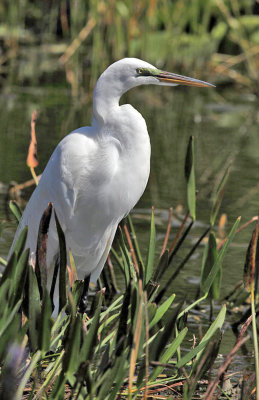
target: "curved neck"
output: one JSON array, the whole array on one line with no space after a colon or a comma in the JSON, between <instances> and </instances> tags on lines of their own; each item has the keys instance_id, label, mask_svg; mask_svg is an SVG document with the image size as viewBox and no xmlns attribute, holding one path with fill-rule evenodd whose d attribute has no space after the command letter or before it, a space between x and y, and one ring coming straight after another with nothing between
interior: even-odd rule
<instances>
[{"instance_id":1,"label":"curved neck","mask_svg":"<svg viewBox=\"0 0 259 400\"><path fill-rule=\"evenodd\" d=\"M103 73L98 80L95 87L93 97L93 118L100 123L108 122L110 113L114 108L119 106L119 102L120 98L126 90L124 91L121 83L119 80L113 79L109 76L107 74Z\"/></svg>"}]
</instances>

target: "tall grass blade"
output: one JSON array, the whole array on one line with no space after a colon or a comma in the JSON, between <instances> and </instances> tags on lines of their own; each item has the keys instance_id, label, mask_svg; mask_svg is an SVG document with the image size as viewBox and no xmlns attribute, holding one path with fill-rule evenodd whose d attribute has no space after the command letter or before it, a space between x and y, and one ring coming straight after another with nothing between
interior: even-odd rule
<instances>
[{"instance_id":1,"label":"tall grass blade","mask_svg":"<svg viewBox=\"0 0 259 400\"><path fill-rule=\"evenodd\" d=\"M29 284L27 296L28 312L29 334L30 345L33 351L36 351L38 346L38 320L40 313L40 294L38 285L35 273L32 267L29 264L29 269L28 280Z\"/></svg>"},{"instance_id":2,"label":"tall grass blade","mask_svg":"<svg viewBox=\"0 0 259 400\"><path fill-rule=\"evenodd\" d=\"M201 277L201 286L202 288L210 272L216 261L217 257L217 246L215 234L212 231L209 236L208 241L205 246L202 262ZM220 266L219 270L212 284L212 286L210 292L213 299L218 299L220 295L220 286L221 278L222 266Z\"/></svg>"},{"instance_id":3,"label":"tall grass blade","mask_svg":"<svg viewBox=\"0 0 259 400\"><path fill-rule=\"evenodd\" d=\"M128 313L130 304L131 296L131 286L132 286L131 282L130 282L127 288L126 292L124 296L121 312L118 329L117 331L116 344L116 356L120 356L124 349L125 341L127 333L127 329Z\"/></svg>"},{"instance_id":4,"label":"tall grass blade","mask_svg":"<svg viewBox=\"0 0 259 400\"><path fill-rule=\"evenodd\" d=\"M194 222L196 218L196 189L195 182L194 161L194 138L195 137L191 136L188 144L185 162L185 176L187 183L187 200L188 206L190 213L190 215L192 218Z\"/></svg>"},{"instance_id":5,"label":"tall grass blade","mask_svg":"<svg viewBox=\"0 0 259 400\"><path fill-rule=\"evenodd\" d=\"M129 399L133 398L132 397L132 393L133 381L136 364L141 336L141 332L143 324L142 318L143 310L143 304L142 299L143 293L141 292L139 293L140 297L136 322L136 326L134 332L133 340L133 344L131 348L130 362L129 375Z\"/></svg>"},{"instance_id":6,"label":"tall grass blade","mask_svg":"<svg viewBox=\"0 0 259 400\"><path fill-rule=\"evenodd\" d=\"M9 203L9 207L15 217L17 223L19 224L20 221L22 216L22 213L16 201L12 200L10 200Z\"/></svg>"},{"instance_id":7,"label":"tall grass blade","mask_svg":"<svg viewBox=\"0 0 259 400\"><path fill-rule=\"evenodd\" d=\"M154 260L155 254L156 233L155 227L154 216L154 208L152 208L151 218L150 235L149 246L147 262L145 272L145 286L147 285L152 275L153 271Z\"/></svg>"},{"instance_id":8,"label":"tall grass blade","mask_svg":"<svg viewBox=\"0 0 259 400\"><path fill-rule=\"evenodd\" d=\"M197 356L196 360L200 359L203 353L206 346L210 341L212 337L217 330L217 329L221 329L225 319L226 310L226 306L224 305L221 310L214 322L213 322L208 330L202 339L198 346L197 346L191 350L185 355L180 359L176 365L177 368L181 368L188 363L195 357Z\"/></svg>"},{"instance_id":9,"label":"tall grass blade","mask_svg":"<svg viewBox=\"0 0 259 400\"><path fill-rule=\"evenodd\" d=\"M169 298L164 301L157 309L155 314L153 318L149 324L149 329L151 329L160 321L171 305L175 298L175 294L172 294Z\"/></svg>"},{"instance_id":10,"label":"tall grass blade","mask_svg":"<svg viewBox=\"0 0 259 400\"><path fill-rule=\"evenodd\" d=\"M231 168L227 168L216 192L215 200L212 207L210 218L210 222L211 226L214 226L217 215L223 198L225 186L229 175L230 169Z\"/></svg>"},{"instance_id":11,"label":"tall grass blade","mask_svg":"<svg viewBox=\"0 0 259 400\"><path fill-rule=\"evenodd\" d=\"M180 346L186 335L188 331L188 327L185 327L176 337L173 341L164 352L158 361L162 364L164 364L168 362L173 356ZM157 366L151 374L149 378L150 381L155 381L159 374L161 374L164 368L165 367Z\"/></svg>"},{"instance_id":12,"label":"tall grass blade","mask_svg":"<svg viewBox=\"0 0 259 400\"><path fill-rule=\"evenodd\" d=\"M102 292L98 294L98 305L93 319L89 330L84 338L84 341L82 346L81 353L80 357L81 361L91 360L95 349L95 345L97 341L97 333L99 326L99 322L101 309L102 299L103 293L102 295Z\"/></svg>"},{"instance_id":13,"label":"tall grass blade","mask_svg":"<svg viewBox=\"0 0 259 400\"><path fill-rule=\"evenodd\" d=\"M9 292L9 298L10 304L15 305L18 301L18 300L22 298L23 291L24 289L28 271L28 263L30 250L26 249L22 254L17 263L14 270L12 279L11 280Z\"/></svg>"},{"instance_id":14,"label":"tall grass blade","mask_svg":"<svg viewBox=\"0 0 259 400\"><path fill-rule=\"evenodd\" d=\"M39 318L39 324L38 347L44 352L50 351L49 350L50 346L51 334L51 321L52 307L50 297L48 292L46 288L44 289L45 293L43 296L42 306L41 310L41 314Z\"/></svg>"},{"instance_id":15,"label":"tall grass blade","mask_svg":"<svg viewBox=\"0 0 259 400\"><path fill-rule=\"evenodd\" d=\"M52 203L49 203L42 216L40 221L38 235L36 253L36 260L35 271L37 278L41 296L43 295L44 289L47 285L47 250L48 234L49 228L52 212L52 207L53 207Z\"/></svg>"},{"instance_id":16,"label":"tall grass blade","mask_svg":"<svg viewBox=\"0 0 259 400\"><path fill-rule=\"evenodd\" d=\"M55 219L57 230L59 242L59 313L67 303L67 256L66 243L65 236L58 219L56 212L54 210Z\"/></svg>"},{"instance_id":17,"label":"tall grass blade","mask_svg":"<svg viewBox=\"0 0 259 400\"><path fill-rule=\"evenodd\" d=\"M202 290L206 293L208 293L211 286L221 267L223 259L225 255L228 248L232 241L237 229L240 222L241 217L239 217L236 221L230 232L226 241L223 247L218 255L214 265L213 266L207 278L202 286Z\"/></svg>"},{"instance_id":18,"label":"tall grass blade","mask_svg":"<svg viewBox=\"0 0 259 400\"><path fill-rule=\"evenodd\" d=\"M15 243L13 250L13 254L14 252L17 256L17 260L20 257L25 247L26 242L28 233L28 226L25 226L22 230L16 242Z\"/></svg>"}]
</instances>

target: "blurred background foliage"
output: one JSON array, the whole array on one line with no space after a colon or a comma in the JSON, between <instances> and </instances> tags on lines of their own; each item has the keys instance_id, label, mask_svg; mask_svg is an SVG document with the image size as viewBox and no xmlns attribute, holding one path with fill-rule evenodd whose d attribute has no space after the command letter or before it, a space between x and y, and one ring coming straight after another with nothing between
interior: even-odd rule
<instances>
[{"instance_id":1,"label":"blurred background foliage","mask_svg":"<svg viewBox=\"0 0 259 400\"><path fill-rule=\"evenodd\" d=\"M204 79L212 79L224 83L234 81L258 91L259 73L259 2L249 0L191 0L187 2L183 0L130 0L120 1L112 0L100 1L71 0L45 1L13 0L0 2L0 84L18 84L52 82L54 76L56 85L65 77L71 86L73 95L77 96L85 92L86 88L92 88L98 76L111 62L124 57L137 57L148 61L159 67L200 76Z\"/></svg>"},{"instance_id":2,"label":"blurred background foliage","mask_svg":"<svg viewBox=\"0 0 259 400\"><path fill-rule=\"evenodd\" d=\"M228 217L229 228L239 214L247 221L258 213L258 201L259 187L257 174L259 163L258 113L259 51L259 3L254 0L137 0L114 1L54 0L37 1L27 0L0 1L0 118L1 122L0 161L0 219L7 221L4 231L4 240L0 241L0 255L5 257L13 238L15 226L11 221L6 200L10 181L21 183L31 179L30 170L25 167L29 140L31 114L36 109L40 110L36 129L40 164L36 172L41 173L57 143L69 132L79 126L88 125L91 120L91 104L93 87L99 75L111 62L126 56L141 58L163 69L209 81L218 87L212 90L184 88L144 87L128 92L122 100L131 103L146 119L152 147L151 174L147 188L134 213L141 244L147 243L146 213L150 214L151 205L155 206L158 227L162 232L167 221L167 207L186 206L186 191L183 170L186 145L191 134L195 137L198 212L196 225L199 229L208 219L215 189L218 185L226 168L232 163L231 171L221 209ZM230 290L231 283L241 278L244 254L250 235L249 230L238 236L234 262L232 254L226 257L231 267L226 270L224 291ZM187 265L185 278L176 282L176 286L185 296L191 275L200 275L200 264L194 259ZM24 206L34 187L30 187L22 192L20 206Z\"/></svg>"}]
</instances>

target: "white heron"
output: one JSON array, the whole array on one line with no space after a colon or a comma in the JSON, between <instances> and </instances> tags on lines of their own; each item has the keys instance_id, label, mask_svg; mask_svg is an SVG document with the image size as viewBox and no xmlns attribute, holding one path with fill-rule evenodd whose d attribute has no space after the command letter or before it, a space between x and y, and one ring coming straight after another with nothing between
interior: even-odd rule
<instances>
[{"instance_id":1,"label":"white heron","mask_svg":"<svg viewBox=\"0 0 259 400\"><path fill-rule=\"evenodd\" d=\"M28 202L14 240L14 244L23 226L29 226L26 248L30 248L31 255L35 254L40 219L49 202L53 203L66 239L67 249L71 249L77 269L79 279L83 279L90 274L92 283L99 277L108 255L119 222L126 216L139 200L146 187L150 170L150 141L145 120L140 113L129 104L120 105L119 102L122 95L133 87L150 84L170 86L185 85L203 87L214 86L206 82L160 70L148 63L136 58L125 58L114 63L105 70L96 83L93 98L93 116L91 126L76 129L64 138L55 149L43 173L39 183ZM57 235L54 218L52 217L49 231L47 255L48 275L51 282L54 264L59 252Z\"/></svg>"}]
</instances>

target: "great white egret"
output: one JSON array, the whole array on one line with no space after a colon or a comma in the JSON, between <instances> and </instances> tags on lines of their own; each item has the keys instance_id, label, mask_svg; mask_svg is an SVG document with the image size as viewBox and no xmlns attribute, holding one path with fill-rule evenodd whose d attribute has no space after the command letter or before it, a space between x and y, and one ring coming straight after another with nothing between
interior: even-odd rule
<instances>
[{"instance_id":1,"label":"great white egret","mask_svg":"<svg viewBox=\"0 0 259 400\"><path fill-rule=\"evenodd\" d=\"M23 227L27 224L29 228L26 248L30 248L31 256L35 254L40 219L49 202L53 203L66 239L67 249L71 249L77 269L79 280L91 275L91 281L95 282L99 276L106 260L119 222L125 217L139 200L146 187L150 170L150 142L146 124L140 113L129 104L119 105L120 96L135 86L152 84L169 86L184 85L202 87L214 86L199 80L163 71L144 61L134 58L125 58L109 66L96 82L93 98L93 116L91 126L78 128L65 137L58 145L52 155L43 173L39 183L28 203L14 239L14 244ZM59 251L55 222L52 215L49 233L47 255L48 275L51 282L55 260Z\"/></svg>"}]
</instances>

